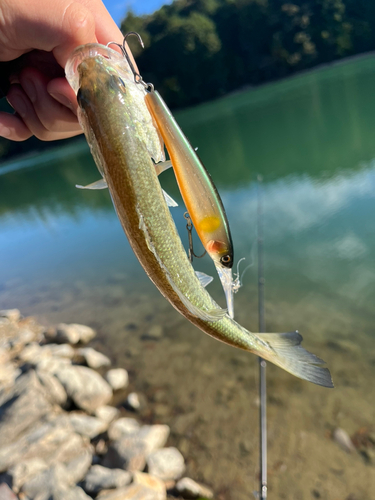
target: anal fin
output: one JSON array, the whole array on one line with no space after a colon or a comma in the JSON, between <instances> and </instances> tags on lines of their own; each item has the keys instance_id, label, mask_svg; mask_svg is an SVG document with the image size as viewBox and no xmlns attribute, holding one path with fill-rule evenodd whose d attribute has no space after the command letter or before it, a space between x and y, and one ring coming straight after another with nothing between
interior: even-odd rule
<instances>
[{"instance_id":1,"label":"anal fin","mask_svg":"<svg viewBox=\"0 0 375 500\"><path fill-rule=\"evenodd\" d=\"M109 188L108 187L106 180L103 178L100 179L90 184L85 186L79 185L74 186L79 189L97 190Z\"/></svg>"}]
</instances>

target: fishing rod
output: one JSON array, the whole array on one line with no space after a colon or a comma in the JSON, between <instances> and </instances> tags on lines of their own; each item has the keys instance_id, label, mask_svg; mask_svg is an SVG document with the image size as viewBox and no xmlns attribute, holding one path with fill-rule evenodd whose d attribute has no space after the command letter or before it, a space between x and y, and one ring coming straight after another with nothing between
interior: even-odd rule
<instances>
[{"instance_id":1,"label":"fishing rod","mask_svg":"<svg viewBox=\"0 0 375 500\"><path fill-rule=\"evenodd\" d=\"M259 415L260 423L260 481L258 498L261 500L267 499L267 425L266 402L266 361L259 357L259 383L260 411ZM266 328L265 321L264 292L265 284L263 254L263 216L261 190L262 176L258 175L257 196L257 244L258 266L258 305L259 333L265 333Z\"/></svg>"}]
</instances>

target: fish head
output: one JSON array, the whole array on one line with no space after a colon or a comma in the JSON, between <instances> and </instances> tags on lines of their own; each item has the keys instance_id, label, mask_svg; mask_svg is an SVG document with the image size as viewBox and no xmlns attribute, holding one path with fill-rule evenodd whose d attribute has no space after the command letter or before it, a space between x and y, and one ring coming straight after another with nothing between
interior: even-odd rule
<instances>
[{"instance_id":1,"label":"fish head","mask_svg":"<svg viewBox=\"0 0 375 500\"><path fill-rule=\"evenodd\" d=\"M110 68L115 72L117 71L121 76L123 80L134 81L133 75L125 58L118 52L110 48L100 44L92 44L92 43L77 47L74 51L73 51L68 60L65 69L66 77L76 94L80 86L80 81L81 75L78 69L82 62L91 59L96 61L100 60L102 64L102 68Z\"/></svg>"},{"instance_id":2,"label":"fish head","mask_svg":"<svg viewBox=\"0 0 375 500\"><path fill-rule=\"evenodd\" d=\"M145 145L150 155L156 163L165 160L164 149L161 137L152 120L144 99L146 92L143 86L136 83L134 79L134 75L125 57L120 53L106 46L99 44L86 44L75 49L70 56L65 67L66 78L77 95L77 99L80 107L78 117L83 129L85 130L85 110L91 109L93 115L97 114L97 109L103 109L109 113L114 109L121 109L128 114L129 120L134 127L136 135Z\"/></svg>"},{"instance_id":3,"label":"fish head","mask_svg":"<svg viewBox=\"0 0 375 500\"><path fill-rule=\"evenodd\" d=\"M105 93L107 98L111 96L116 97L124 102L126 97L126 84L124 80L113 66L106 61L101 55L84 59L79 65L77 69L79 77L79 89L77 93L77 101L81 108L85 108L88 103L97 101Z\"/></svg>"}]
</instances>

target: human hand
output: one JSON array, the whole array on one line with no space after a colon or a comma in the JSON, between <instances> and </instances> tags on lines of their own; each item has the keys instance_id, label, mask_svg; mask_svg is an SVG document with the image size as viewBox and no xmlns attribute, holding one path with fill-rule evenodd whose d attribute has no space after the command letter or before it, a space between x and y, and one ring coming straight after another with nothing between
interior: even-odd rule
<instances>
[{"instance_id":1,"label":"human hand","mask_svg":"<svg viewBox=\"0 0 375 500\"><path fill-rule=\"evenodd\" d=\"M111 41L122 43L123 35L100 0L0 0L0 61L15 61L10 78L11 85L6 98L17 114L0 113L0 135L14 141L22 141L34 135L42 140L48 141L75 136L82 132L76 117L77 103L75 94L64 77L64 67L73 49L79 45L94 42L105 44Z\"/></svg>"}]
</instances>

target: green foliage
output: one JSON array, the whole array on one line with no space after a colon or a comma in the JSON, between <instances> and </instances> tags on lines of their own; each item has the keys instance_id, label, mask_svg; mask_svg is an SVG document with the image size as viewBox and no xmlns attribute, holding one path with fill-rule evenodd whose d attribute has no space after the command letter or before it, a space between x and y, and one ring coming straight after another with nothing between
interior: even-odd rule
<instances>
[{"instance_id":1,"label":"green foliage","mask_svg":"<svg viewBox=\"0 0 375 500\"><path fill-rule=\"evenodd\" d=\"M186 106L217 97L246 85L257 84L292 74L303 69L375 48L375 34L372 28L375 24L375 2L366 0L176 0L172 4L164 6L152 15L137 17L130 11L121 26L124 33L128 31L138 31L145 40L145 51L136 46L137 62L145 80L153 82L166 99L170 106Z\"/></svg>"}]
</instances>

